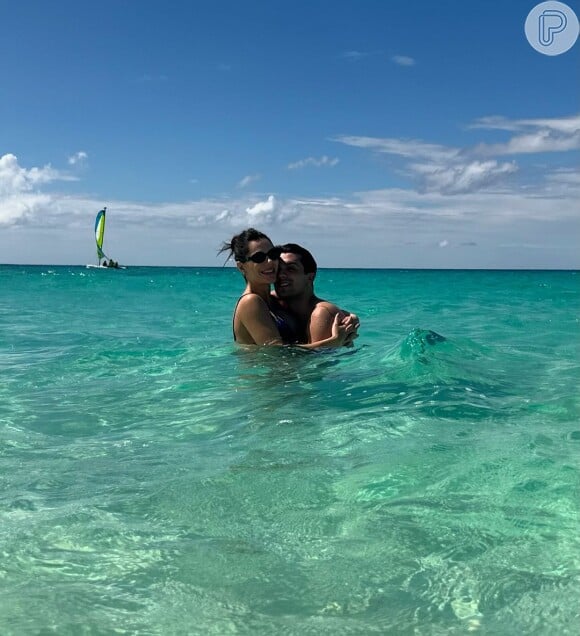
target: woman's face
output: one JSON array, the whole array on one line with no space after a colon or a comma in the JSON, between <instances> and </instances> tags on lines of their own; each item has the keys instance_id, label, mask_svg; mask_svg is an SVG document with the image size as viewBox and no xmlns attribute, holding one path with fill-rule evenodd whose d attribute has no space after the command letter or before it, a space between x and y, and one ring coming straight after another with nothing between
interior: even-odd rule
<instances>
[{"instance_id":1,"label":"woman's face","mask_svg":"<svg viewBox=\"0 0 580 636\"><path fill-rule=\"evenodd\" d=\"M252 256L257 256L259 260L273 248L271 241L265 238L248 242L248 253L247 260L243 263L238 263L238 267L245 276L249 283L275 284L278 267L278 259L273 260L268 257L261 262L256 262L252 260Z\"/></svg>"}]
</instances>

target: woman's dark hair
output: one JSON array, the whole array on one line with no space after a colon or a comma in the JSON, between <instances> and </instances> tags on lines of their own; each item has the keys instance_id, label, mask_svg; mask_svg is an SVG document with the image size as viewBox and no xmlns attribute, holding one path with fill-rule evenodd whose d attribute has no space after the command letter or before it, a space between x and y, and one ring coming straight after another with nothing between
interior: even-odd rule
<instances>
[{"instance_id":1,"label":"woman's dark hair","mask_svg":"<svg viewBox=\"0 0 580 636\"><path fill-rule=\"evenodd\" d=\"M246 261L248 254L248 243L255 240L266 239L271 242L268 236L261 232L253 228L249 228L234 236L229 242L224 242L218 253L229 252L228 259L234 257L235 261L244 262Z\"/></svg>"}]
</instances>

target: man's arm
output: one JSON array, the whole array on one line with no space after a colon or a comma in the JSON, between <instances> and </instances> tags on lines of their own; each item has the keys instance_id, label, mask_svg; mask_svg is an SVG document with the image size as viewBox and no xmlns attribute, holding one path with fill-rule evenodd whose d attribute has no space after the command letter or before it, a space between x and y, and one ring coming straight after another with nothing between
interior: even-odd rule
<instances>
[{"instance_id":1,"label":"man's arm","mask_svg":"<svg viewBox=\"0 0 580 636\"><path fill-rule=\"evenodd\" d=\"M332 303L326 301L322 301L317 303L310 317L307 329L308 342L313 342L330 337L335 316L339 313L339 318L342 325L349 328L349 334L343 345L349 346L358 335L359 320L357 316L344 311ZM349 325L352 325L352 333Z\"/></svg>"}]
</instances>

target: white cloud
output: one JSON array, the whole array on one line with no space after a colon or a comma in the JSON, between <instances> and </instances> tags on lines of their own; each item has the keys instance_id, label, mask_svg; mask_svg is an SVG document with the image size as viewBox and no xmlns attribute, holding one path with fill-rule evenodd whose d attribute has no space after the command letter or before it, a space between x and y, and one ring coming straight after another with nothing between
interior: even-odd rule
<instances>
[{"instance_id":1,"label":"white cloud","mask_svg":"<svg viewBox=\"0 0 580 636\"><path fill-rule=\"evenodd\" d=\"M88 154L84 151L80 151L69 157L68 158L68 164L71 165L81 164L85 162L88 158Z\"/></svg>"},{"instance_id":2,"label":"white cloud","mask_svg":"<svg viewBox=\"0 0 580 636\"><path fill-rule=\"evenodd\" d=\"M419 178L438 181L421 191L396 187L331 197L281 197L275 194L259 199L245 195L153 204L78 196L54 189L54 182L60 175L50 167L30 169L20 166L15 157L6 155L0 159L0 253L2 262L87 263L94 253L93 215L106 203L109 210L107 249L118 261L130 264L221 265L215 254L222 241L252 224L279 242L294 241L311 248L322 266L422 267L578 267L577 238L580 233L580 219L577 212L580 180L577 172L568 168L552 169L544 178L524 183L507 184L504 188L482 188L481 183L513 165L459 155L448 164L442 161L439 174L423 155L411 171ZM457 175L444 172L454 167ZM50 192L42 191L50 183Z\"/></svg>"},{"instance_id":3,"label":"white cloud","mask_svg":"<svg viewBox=\"0 0 580 636\"><path fill-rule=\"evenodd\" d=\"M436 144L427 143L419 140L405 140L401 139L343 136L335 139L348 145L372 149L376 151L406 158L420 160L406 164L408 173L419 180L420 189L450 194L474 191L490 186L518 170L515 163L499 163L493 160L481 161L471 158L459 149Z\"/></svg>"},{"instance_id":4,"label":"white cloud","mask_svg":"<svg viewBox=\"0 0 580 636\"><path fill-rule=\"evenodd\" d=\"M47 208L51 200L48 195L24 193L7 196L0 196L0 227L9 227L18 224L25 224L31 221L42 213L43 209Z\"/></svg>"},{"instance_id":5,"label":"white cloud","mask_svg":"<svg viewBox=\"0 0 580 636\"><path fill-rule=\"evenodd\" d=\"M551 261L542 260L542 250L535 250L538 265L558 264L578 265L576 242L580 227L577 211L577 188L566 196L566 183L553 193L541 186L532 191L466 192L451 196L438 192L421 193L399 188L363 192L347 197L317 197L281 199L274 195L251 203L244 199L207 199L182 203L146 204L124 201L107 201L109 212L107 248L120 262L149 264L218 265L215 255L220 243L248 226L258 227L278 242L294 241L312 248L322 266L384 266L388 267L435 266L526 266L516 246L503 258L499 245L520 245L524 251L528 245L557 246ZM94 248L93 221L104 201L57 194L50 195L22 193L11 200L11 209L20 222L0 231L0 253L4 262L68 262L85 263L90 261ZM480 247L467 262L463 245L473 244L475 238ZM42 228L60 230L47 240ZM441 235L448 245L439 245ZM373 257L374 261L356 260ZM22 256L27 248L30 256Z\"/></svg>"},{"instance_id":6,"label":"white cloud","mask_svg":"<svg viewBox=\"0 0 580 636\"><path fill-rule=\"evenodd\" d=\"M580 114L567 117L553 118L519 119L511 120L502 116L486 116L478 119L468 127L474 129L480 128L483 129L493 129L511 131L520 131L529 128L542 128L571 133L577 132L580 128Z\"/></svg>"},{"instance_id":7,"label":"white cloud","mask_svg":"<svg viewBox=\"0 0 580 636\"><path fill-rule=\"evenodd\" d=\"M230 218L231 214L229 210L228 209L224 209L223 211L216 215L215 220L217 222L225 220L229 218Z\"/></svg>"},{"instance_id":8,"label":"white cloud","mask_svg":"<svg viewBox=\"0 0 580 636\"><path fill-rule=\"evenodd\" d=\"M337 158L331 158L325 155L319 158L310 157L288 164L287 168L290 170L299 169L309 166L318 167L334 167L341 161Z\"/></svg>"},{"instance_id":9,"label":"white cloud","mask_svg":"<svg viewBox=\"0 0 580 636\"><path fill-rule=\"evenodd\" d=\"M514 154L524 154L550 152L563 152L580 149L580 115L558 118L544 118L512 120L499 116L482 117L468 127L475 129L501 130L520 133L504 143L486 144L482 143L475 147L474 152L484 156Z\"/></svg>"},{"instance_id":10,"label":"white cloud","mask_svg":"<svg viewBox=\"0 0 580 636\"><path fill-rule=\"evenodd\" d=\"M0 196L4 196L16 193L30 191L35 187L42 184L57 180L74 180L74 178L60 173L49 165L39 168L35 167L28 170L20 167L16 156L9 153L0 157Z\"/></svg>"},{"instance_id":11,"label":"white cloud","mask_svg":"<svg viewBox=\"0 0 580 636\"><path fill-rule=\"evenodd\" d=\"M474 153L487 156L496 155L522 154L552 152L564 152L572 150L580 149L580 129L573 132L566 131L565 133L547 129L542 129L537 131L521 135L515 136L506 143L492 144L481 144L475 147Z\"/></svg>"},{"instance_id":12,"label":"white cloud","mask_svg":"<svg viewBox=\"0 0 580 636\"><path fill-rule=\"evenodd\" d=\"M243 178L238 182L237 187L240 188L244 188L248 186L250 184L261 179L261 175L259 174L256 174L252 175L248 175Z\"/></svg>"},{"instance_id":13,"label":"white cloud","mask_svg":"<svg viewBox=\"0 0 580 636\"><path fill-rule=\"evenodd\" d=\"M546 175L546 181L567 186L580 188L580 171L576 169L558 169Z\"/></svg>"},{"instance_id":14,"label":"white cloud","mask_svg":"<svg viewBox=\"0 0 580 636\"><path fill-rule=\"evenodd\" d=\"M378 152L397 155L404 157L421 158L437 161L442 160L451 159L459 155L461 150L454 148L437 144L428 143L418 140L411 140L392 138L377 138L362 136L349 136L343 135L331 139L347 145L374 150Z\"/></svg>"},{"instance_id":15,"label":"white cloud","mask_svg":"<svg viewBox=\"0 0 580 636\"><path fill-rule=\"evenodd\" d=\"M67 181L74 180L74 178L60 172L47 165L41 168L35 167L28 169L21 167L16 156L9 153L0 157L0 226L9 226L27 223L49 204L51 197L36 190L41 186L58 180Z\"/></svg>"},{"instance_id":16,"label":"white cloud","mask_svg":"<svg viewBox=\"0 0 580 636\"><path fill-rule=\"evenodd\" d=\"M268 215L274 212L276 208L276 200L274 196L270 194L266 201L259 202L254 205L245 209L249 217L258 217Z\"/></svg>"},{"instance_id":17,"label":"white cloud","mask_svg":"<svg viewBox=\"0 0 580 636\"><path fill-rule=\"evenodd\" d=\"M488 161L472 161L465 163L456 162L451 165L441 166L434 164L414 164L410 166L418 174L423 175L426 189L430 191L435 191L447 194L452 194L472 192L494 184L501 180L506 175L512 174L518 170L515 162L501 164L494 160Z\"/></svg>"},{"instance_id":18,"label":"white cloud","mask_svg":"<svg viewBox=\"0 0 580 636\"><path fill-rule=\"evenodd\" d=\"M413 66L417 63L415 61L412 57L401 55L396 55L391 57L391 60L395 63L401 66Z\"/></svg>"},{"instance_id":19,"label":"white cloud","mask_svg":"<svg viewBox=\"0 0 580 636\"><path fill-rule=\"evenodd\" d=\"M480 143L472 147L459 148L430 143L424 141L392 138L378 138L359 136L339 136L333 140L347 145L364 148L410 160L405 166L406 174L416 179L420 190L452 194L474 192L496 186L518 171L520 167L514 162L501 162L493 157L509 155L562 152L580 149L580 115L555 119L531 119L511 120L497 116L480 118L470 127L476 129L495 129L520 133L503 143Z\"/></svg>"},{"instance_id":20,"label":"white cloud","mask_svg":"<svg viewBox=\"0 0 580 636\"><path fill-rule=\"evenodd\" d=\"M370 55L368 52L363 52L355 50L351 50L343 53L340 57L353 61L358 61Z\"/></svg>"}]
</instances>

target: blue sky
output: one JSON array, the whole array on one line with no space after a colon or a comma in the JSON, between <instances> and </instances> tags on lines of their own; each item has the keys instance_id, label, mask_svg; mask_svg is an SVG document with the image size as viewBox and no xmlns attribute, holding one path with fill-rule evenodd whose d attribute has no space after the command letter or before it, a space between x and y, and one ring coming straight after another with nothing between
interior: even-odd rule
<instances>
[{"instance_id":1,"label":"blue sky","mask_svg":"<svg viewBox=\"0 0 580 636\"><path fill-rule=\"evenodd\" d=\"M105 250L122 263L158 265L222 265L215 251L223 240L250 225L267 232L275 242L298 241L311 249L322 267L580 268L579 162L580 136L579 43L562 56L542 56L525 39L523 23L536 1L452 1L204 2L103 1L96 3L61 0L51 2L4 3L0 17L0 263L82 263L95 261L93 221L102 205L109 207ZM579 1L566 3L579 14Z\"/></svg>"}]
</instances>

